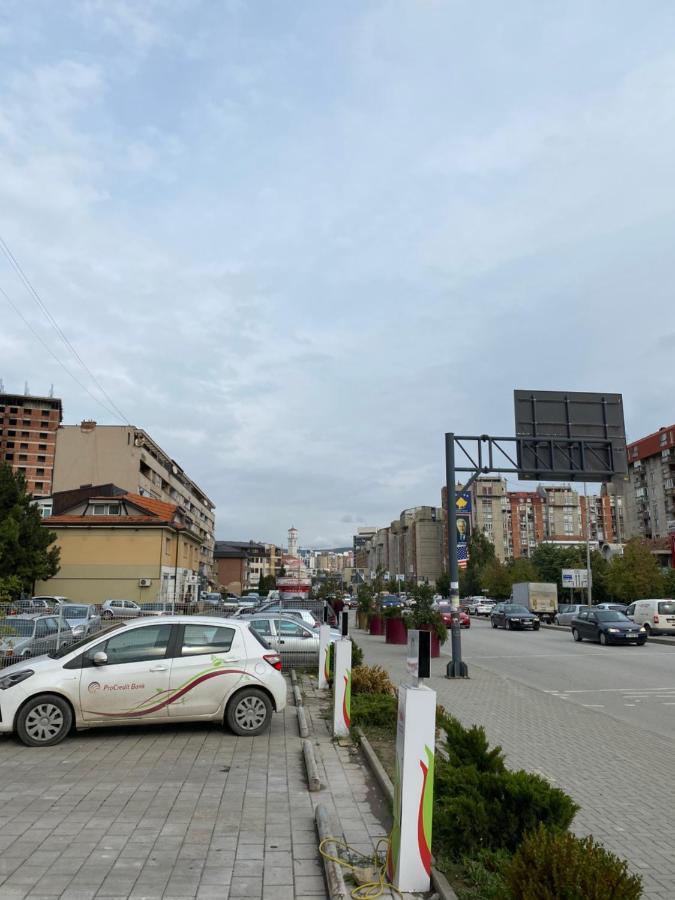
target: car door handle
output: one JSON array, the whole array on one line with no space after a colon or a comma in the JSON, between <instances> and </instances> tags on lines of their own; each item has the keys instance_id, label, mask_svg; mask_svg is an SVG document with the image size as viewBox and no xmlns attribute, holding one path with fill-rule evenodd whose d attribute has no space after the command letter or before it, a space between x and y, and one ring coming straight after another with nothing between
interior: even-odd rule
<instances>
[{"instance_id":1,"label":"car door handle","mask_svg":"<svg viewBox=\"0 0 675 900\"><path fill-rule=\"evenodd\" d=\"M159 672L166 671L168 670L168 666L164 665L157 665L149 668L150 673L151 672Z\"/></svg>"}]
</instances>

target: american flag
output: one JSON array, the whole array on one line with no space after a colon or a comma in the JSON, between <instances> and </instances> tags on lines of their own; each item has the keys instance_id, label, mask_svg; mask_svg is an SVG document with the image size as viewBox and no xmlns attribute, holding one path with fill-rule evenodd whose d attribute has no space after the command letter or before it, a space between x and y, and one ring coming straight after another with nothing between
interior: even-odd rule
<instances>
[{"instance_id":1,"label":"american flag","mask_svg":"<svg viewBox=\"0 0 675 900\"><path fill-rule=\"evenodd\" d=\"M459 568L466 568L468 564L468 560L469 556L467 544L458 544L457 548L458 564Z\"/></svg>"}]
</instances>

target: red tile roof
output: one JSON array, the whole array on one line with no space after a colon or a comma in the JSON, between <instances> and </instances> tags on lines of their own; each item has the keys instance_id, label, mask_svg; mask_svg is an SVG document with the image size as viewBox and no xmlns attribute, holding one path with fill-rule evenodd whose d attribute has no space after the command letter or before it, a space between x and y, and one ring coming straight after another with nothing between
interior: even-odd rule
<instances>
[{"instance_id":1,"label":"red tile roof","mask_svg":"<svg viewBox=\"0 0 675 900\"><path fill-rule=\"evenodd\" d=\"M178 508L176 504L169 503L157 500L132 493L125 493L122 498L127 499L135 505L145 509L153 515L158 516L168 521L173 519Z\"/></svg>"},{"instance_id":2,"label":"red tile roof","mask_svg":"<svg viewBox=\"0 0 675 900\"><path fill-rule=\"evenodd\" d=\"M97 525L106 525L110 526L121 525L125 525L132 526L136 524L146 524L163 525L172 524L170 520L166 520L156 516L100 515L79 515L63 514L45 518L42 523L49 527L53 525L66 524Z\"/></svg>"}]
</instances>

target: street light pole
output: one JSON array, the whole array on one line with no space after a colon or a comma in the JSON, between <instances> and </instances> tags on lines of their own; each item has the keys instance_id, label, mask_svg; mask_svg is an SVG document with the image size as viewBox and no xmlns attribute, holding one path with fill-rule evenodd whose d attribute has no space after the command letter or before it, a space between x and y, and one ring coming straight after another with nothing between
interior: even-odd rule
<instances>
[{"instance_id":1,"label":"street light pole","mask_svg":"<svg viewBox=\"0 0 675 900\"><path fill-rule=\"evenodd\" d=\"M590 543L590 524L591 520L590 513L590 509L587 491L587 483L584 481L584 493L586 512L586 556L587 578L587 601L589 608L592 606L592 583L591 566Z\"/></svg>"},{"instance_id":2,"label":"street light pole","mask_svg":"<svg viewBox=\"0 0 675 900\"><path fill-rule=\"evenodd\" d=\"M448 545L448 565L450 580L450 597L452 613L451 636L451 646L452 658L447 667L447 676L453 678L468 676L468 668L462 660L461 649L461 638L459 604L459 573L457 543L456 488L456 479L454 449L454 433L446 433L445 438L446 472Z\"/></svg>"}]
</instances>

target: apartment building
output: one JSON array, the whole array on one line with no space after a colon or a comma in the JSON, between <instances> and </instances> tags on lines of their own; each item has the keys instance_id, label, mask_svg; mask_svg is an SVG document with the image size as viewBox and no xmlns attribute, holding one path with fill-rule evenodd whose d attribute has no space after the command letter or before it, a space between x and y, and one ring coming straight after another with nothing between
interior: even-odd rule
<instances>
[{"instance_id":1,"label":"apartment building","mask_svg":"<svg viewBox=\"0 0 675 900\"><path fill-rule=\"evenodd\" d=\"M671 425L627 445L628 465L628 477L625 490L627 536L661 539L675 532L675 425Z\"/></svg>"},{"instance_id":2,"label":"apartment building","mask_svg":"<svg viewBox=\"0 0 675 900\"><path fill-rule=\"evenodd\" d=\"M51 496L52 488L56 441L56 434L62 419L62 402L59 398L6 393L2 392L0 396L0 462L5 462L16 472L22 472L26 480L27 490L37 498Z\"/></svg>"},{"instance_id":3,"label":"apartment building","mask_svg":"<svg viewBox=\"0 0 675 900\"><path fill-rule=\"evenodd\" d=\"M507 483L505 477L486 475L478 478L471 487L472 507L472 527L485 534L494 544L496 556L500 561L504 561L513 555L513 542L511 536L509 518L510 504L507 497Z\"/></svg>"},{"instance_id":4,"label":"apartment building","mask_svg":"<svg viewBox=\"0 0 675 900\"><path fill-rule=\"evenodd\" d=\"M546 540L573 540L582 538L581 511L578 492L574 490L568 485L540 486L539 490L545 498L545 517L544 522Z\"/></svg>"},{"instance_id":5,"label":"apartment building","mask_svg":"<svg viewBox=\"0 0 675 900\"><path fill-rule=\"evenodd\" d=\"M78 425L61 427L57 430L53 482L53 492L67 491L89 485L110 482L139 495L178 506L188 529L200 540L200 575L207 580L212 580L215 519L215 506L205 493L189 478L180 465L167 454L143 429L134 426L98 425L95 421L87 420Z\"/></svg>"},{"instance_id":6,"label":"apartment building","mask_svg":"<svg viewBox=\"0 0 675 900\"><path fill-rule=\"evenodd\" d=\"M353 537L354 567L364 576L368 569L368 545L378 529L371 526L358 527L357 533Z\"/></svg>"},{"instance_id":7,"label":"apartment building","mask_svg":"<svg viewBox=\"0 0 675 900\"><path fill-rule=\"evenodd\" d=\"M258 589L262 575L267 574L265 570L268 558L265 544L252 541L245 542L237 541L215 541L214 553L215 579L218 586L239 595L242 591Z\"/></svg>"},{"instance_id":8,"label":"apartment building","mask_svg":"<svg viewBox=\"0 0 675 900\"><path fill-rule=\"evenodd\" d=\"M537 546L546 538L545 523L545 501L543 496L535 491L525 491L521 492L506 492L506 514L505 525L507 537L509 557L531 557Z\"/></svg>"},{"instance_id":9,"label":"apartment building","mask_svg":"<svg viewBox=\"0 0 675 900\"><path fill-rule=\"evenodd\" d=\"M621 544L626 538L625 505L625 499L623 495L623 486L610 483L602 485L600 495L584 496L579 497L581 517L582 537L587 538L587 515L589 520L590 528L588 535L591 541L595 541L599 544Z\"/></svg>"},{"instance_id":10,"label":"apartment building","mask_svg":"<svg viewBox=\"0 0 675 900\"><path fill-rule=\"evenodd\" d=\"M437 507L421 506L402 511L398 519L389 525L376 531L367 543L367 570L371 578L379 568L390 576L400 576L420 582L424 581L435 582L443 570L443 511Z\"/></svg>"}]
</instances>

